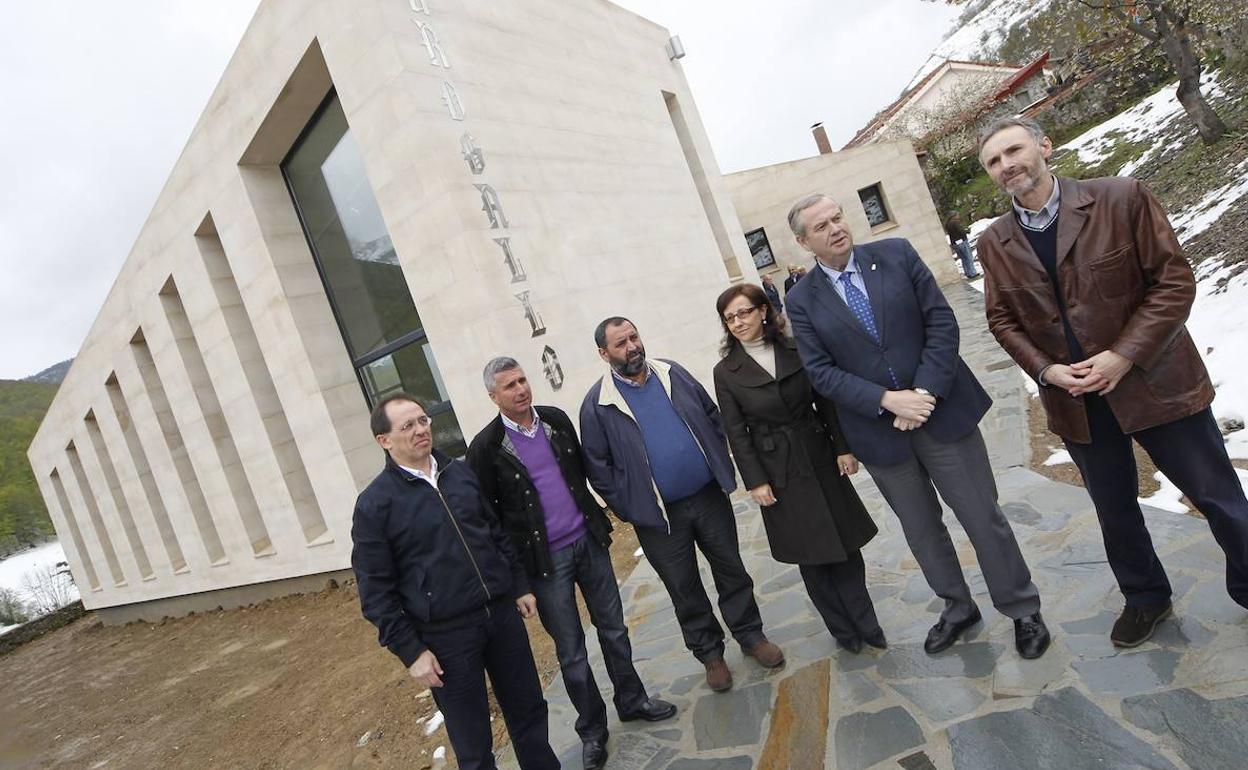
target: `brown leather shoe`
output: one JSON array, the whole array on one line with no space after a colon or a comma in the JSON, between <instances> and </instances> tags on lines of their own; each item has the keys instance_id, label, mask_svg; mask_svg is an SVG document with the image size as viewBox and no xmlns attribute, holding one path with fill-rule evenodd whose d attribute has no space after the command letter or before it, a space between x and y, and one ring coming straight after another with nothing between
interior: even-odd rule
<instances>
[{"instance_id":1,"label":"brown leather shoe","mask_svg":"<svg viewBox=\"0 0 1248 770\"><path fill-rule=\"evenodd\" d=\"M705 663L707 685L713 692L723 692L732 688L733 682L731 673L722 658L717 658Z\"/></svg>"},{"instance_id":2,"label":"brown leather shoe","mask_svg":"<svg viewBox=\"0 0 1248 770\"><path fill-rule=\"evenodd\" d=\"M783 653L779 647L765 638L744 653L753 658L762 666L769 669L777 668L785 663L785 658Z\"/></svg>"}]
</instances>

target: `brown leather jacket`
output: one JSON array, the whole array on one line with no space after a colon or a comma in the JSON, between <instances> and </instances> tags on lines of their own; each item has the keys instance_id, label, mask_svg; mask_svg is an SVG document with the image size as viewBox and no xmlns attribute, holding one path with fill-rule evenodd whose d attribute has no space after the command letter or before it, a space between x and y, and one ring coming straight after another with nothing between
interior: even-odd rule
<instances>
[{"instance_id":1,"label":"brown leather jacket","mask_svg":"<svg viewBox=\"0 0 1248 770\"><path fill-rule=\"evenodd\" d=\"M1142 184L1131 178L1102 178L1082 181L1061 177L1057 244L1057 271L1072 330L1089 357L1110 348L1135 363L1106 399L1124 432L1131 433L1198 413L1210 404L1215 394L1203 362L1185 326L1196 292L1193 272L1158 201ZM1000 344L1033 379L1050 363L1070 363L1055 295L1048 276L1012 212L997 219L978 239L978 254L984 270L988 326ZM1075 443L1091 443L1084 402L1055 387L1042 387L1041 396L1052 432Z\"/></svg>"}]
</instances>

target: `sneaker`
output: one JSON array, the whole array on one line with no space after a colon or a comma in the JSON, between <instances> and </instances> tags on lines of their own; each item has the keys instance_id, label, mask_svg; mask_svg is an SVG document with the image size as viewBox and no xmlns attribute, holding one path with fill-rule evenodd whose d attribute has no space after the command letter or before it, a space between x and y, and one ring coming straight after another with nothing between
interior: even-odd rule
<instances>
[{"instance_id":1,"label":"sneaker","mask_svg":"<svg viewBox=\"0 0 1248 770\"><path fill-rule=\"evenodd\" d=\"M1172 604L1167 602L1164 606L1150 608L1126 607L1113 626L1110 636L1114 647L1131 648L1138 646L1151 638L1160 622L1171 614Z\"/></svg>"}]
</instances>

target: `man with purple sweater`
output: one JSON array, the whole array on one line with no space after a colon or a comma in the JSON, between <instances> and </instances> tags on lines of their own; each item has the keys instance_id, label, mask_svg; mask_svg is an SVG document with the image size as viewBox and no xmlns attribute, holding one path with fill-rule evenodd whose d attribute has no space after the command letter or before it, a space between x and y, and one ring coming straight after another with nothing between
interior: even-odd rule
<instances>
[{"instance_id":1,"label":"man with purple sweater","mask_svg":"<svg viewBox=\"0 0 1248 770\"><path fill-rule=\"evenodd\" d=\"M576 728L583 743L583 763L586 768L603 768L607 758L607 712L589 663L575 592L578 585L599 637L620 720L659 721L675 715L676 706L648 696L635 668L617 584L609 553L611 524L587 486L579 441L568 415L553 406L533 406L531 386L516 359L501 357L491 360L482 372L486 390L501 412L472 441L466 458L478 477L484 494L494 505L526 571L543 626L552 637L568 694L578 713Z\"/></svg>"}]
</instances>

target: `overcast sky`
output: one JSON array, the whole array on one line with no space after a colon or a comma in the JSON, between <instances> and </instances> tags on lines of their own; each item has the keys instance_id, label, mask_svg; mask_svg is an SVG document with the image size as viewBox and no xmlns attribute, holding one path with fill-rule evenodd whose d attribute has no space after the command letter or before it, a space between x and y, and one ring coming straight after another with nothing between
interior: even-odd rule
<instances>
[{"instance_id":1,"label":"overcast sky","mask_svg":"<svg viewBox=\"0 0 1248 770\"><path fill-rule=\"evenodd\" d=\"M0 74L6 87L0 136L0 338L0 379L19 379L75 355L199 115L258 4L256 0L129 0L105 3L5 1L0 26ZM727 172L814 155L809 125L822 120L837 148L901 91L958 13L943 3L901 0L852 3L847 0L615 0L619 4L664 25L681 37L687 52L683 64L721 169Z\"/></svg>"}]
</instances>

